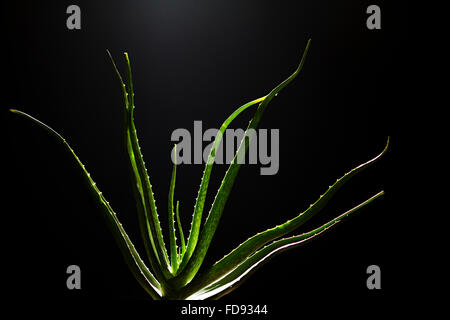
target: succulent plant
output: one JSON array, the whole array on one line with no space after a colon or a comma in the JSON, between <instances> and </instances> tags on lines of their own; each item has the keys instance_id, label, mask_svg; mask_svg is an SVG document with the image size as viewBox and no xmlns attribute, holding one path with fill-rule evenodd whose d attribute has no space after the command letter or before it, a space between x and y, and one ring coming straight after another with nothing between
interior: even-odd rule
<instances>
[{"instance_id":1,"label":"succulent plant","mask_svg":"<svg viewBox=\"0 0 450 320\"><path fill-rule=\"evenodd\" d=\"M218 132L206 163L194 209L190 231L186 240L183 232L179 211L179 202L174 207L174 198L176 175L176 161L174 161L168 199L169 247L165 246L152 187L139 145L134 122L134 97L131 67L128 54L124 53L127 67L127 82L124 81L109 51L107 51L120 83L124 101L124 136L137 207L140 230L148 260L149 267L138 253L114 211L74 151L62 136L44 123L23 112L11 108L12 112L31 120L49 132L61 142L70 152L77 166L82 172L89 189L100 208L131 272L140 284L153 299L218 299L236 288L261 265L279 253L308 242L384 194L382 190L367 200L319 227L307 232L283 238L294 231L321 210L339 188L354 176L377 161L387 150L389 139L385 148L378 156L356 167L345 174L333 184L313 203L305 210L292 219L249 238L213 265L199 272L221 218L226 203L241 165L237 159L245 155L249 145L249 138L244 137L220 185L208 215L202 225L202 219L208 186L216 152L221 142L222 136L229 124L243 111L252 106L258 106L246 130L255 129L270 101L299 74L304 64L311 40L309 40L297 69L285 80L273 89L269 94L249 102L236 109L223 123ZM177 245L177 229L180 247Z\"/></svg>"}]
</instances>

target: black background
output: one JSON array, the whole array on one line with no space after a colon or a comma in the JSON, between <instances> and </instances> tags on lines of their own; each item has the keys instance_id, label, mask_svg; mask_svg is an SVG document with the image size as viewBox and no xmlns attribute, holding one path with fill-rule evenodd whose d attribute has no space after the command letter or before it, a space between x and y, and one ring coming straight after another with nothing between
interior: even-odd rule
<instances>
[{"instance_id":1,"label":"black background","mask_svg":"<svg viewBox=\"0 0 450 320\"><path fill-rule=\"evenodd\" d=\"M68 154L47 132L7 111L13 107L35 116L62 134L74 149L116 212L131 238L143 255L122 137L122 99L120 89L105 51L109 49L124 72L122 52L127 51L131 57L136 97L136 127L158 205L162 225L166 227L167 195L171 170L171 132L180 127L193 132L193 120L203 120L203 128L217 128L238 106L267 93L295 70L308 38L313 38L310 50L301 75L272 101L260 127L280 129L280 170L276 176L261 176L257 165L242 166L205 263L211 264L253 234L291 218L308 206L336 179L352 168L378 154L391 135L391 148L383 160L348 183L319 215L302 227L302 232L325 222L383 189L386 195L324 236L303 247L289 251L273 259L221 302L270 304L273 315L283 312L300 314L303 308L344 300L343 309L359 303L382 308L404 290L399 284L402 277L402 233L397 231L403 213L396 210L396 173L400 147L398 115L404 107L406 74L407 10L401 2L389 3L378 1L382 14L382 30L368 30L366 8L372 2L351 0L337 1L151 1L46 1L42 3L19 1L2 9L6 29L4 74L7 84L2 113L5 142L6 180L8 187L4 225L8 232L5 248L7 287L13 300L39 302L44 308L54 303L83 306L92 302L114 302L114 306L151 304L155 308L163 308L152 302L130 273ZM180 200L183 225L187 233L204 165L180 165L174 198ZM82 272L82 290L69 291L66 287L66 267L72 264L80 265ZM366 267L372 264L380 265L382 273L382 290L372 291L366 288ZM81 7L81 30L68 30L66 9L72 3ZM207 208L211 203L226 167L214 166ZM246 110L231 127L245 127L253 113Z\"/></svg>"}]
</instances>

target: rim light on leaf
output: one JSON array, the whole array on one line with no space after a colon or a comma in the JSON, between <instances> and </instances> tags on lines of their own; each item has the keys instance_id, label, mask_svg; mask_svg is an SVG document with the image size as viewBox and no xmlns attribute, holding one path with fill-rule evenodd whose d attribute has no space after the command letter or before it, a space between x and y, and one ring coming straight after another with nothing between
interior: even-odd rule
<instances>
[{"instance_id":1,"label":"rim light on leaf","mask_svg":"<svg viewBox=\"0 0 450 320\"><path fill-rule=\"evenodd\" d=\"M256 110L246 130L256 129L269 102L298 75L304 64L311 40L309 39L297 70L265 96L253 100L236 109L223 123L218 132L206 163L194 208L191 226L186 239L182 227L179 210L180 206L178 200L174 206L177 169L174 161L168 196L168 211L169 243L167 247L164 241L158 213L148 173L140 149L134 122L134 94L130 61L127 52L125 55L127 80L124 81L109 51L107 51L120 84L123 97L123 138L125 142L134 196L137 204L138 220L142 239L147 257L148 265L136 250L114 211L109 204L74 151L62 136L44 123L23 112L11 109L13 113L23 116L42 127L63 144L71 154L77 167L81 170L89 190L95 199L107 222L127 264L135 278L153 299L217 299L235 289L259 267L277 254L306 243L329 230L339 222L348 217L385 193L380 192L321 226L308 232L288 236L323 208L339 188L354 176L377 161L387 150L389 139L384 150L376 157L356 167L345 174L332 185L312 204L305 210L292 219L272 228L259 233L249 238L216 263L204 269L203 273L198 273L209 248L240 167L240 157L244 157L249 145L249 139L243 139L220 185L205 221L202 225L206 197L216 151L229 124L243 111L255 105ZM180 247L177 246L177 233L179 238Z\"/></svg>"}]
</instances>

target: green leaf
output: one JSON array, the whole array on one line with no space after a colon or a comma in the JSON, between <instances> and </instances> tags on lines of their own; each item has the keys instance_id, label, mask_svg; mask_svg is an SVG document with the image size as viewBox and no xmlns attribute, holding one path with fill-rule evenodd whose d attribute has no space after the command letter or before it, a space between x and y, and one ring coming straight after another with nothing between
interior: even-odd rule
<instances>
[{"instance_id":1,"label":"green leaf","mask_svg":"<svg viewBox=\"0 0 450 320\"><path fill-rule=\"evenodd\" d=\"M143 184L136 159L135 152L133 148L132 138L130 126L130 109L132 109L128 97L126 86L108 49L107 52L111 62L120 83L124 101L124 122L123 126L124 130L124 138L128 156L128 160L132 181L132 187L137 206L139 226L145 249L152 269L156 276L164 282L166 272L159 263L159 257L157 256L156 241L151 231L149 216L148 210L150 210L146 204Z\"/></svg>"},{"instance_id":2,"label":"green leaf","mask_svg":"<svg viewBox=\"0 0 450 320\"><path fill-rule=\"evenodd\" d=\"M146 211L151 213L147 220L149 231L156 239L155 247L158 259L166 278L170 277L169 262L167 253L163 238L155 201L148 173L141 153L133 118L134 106L134 96L132 78L130 61L127 53L125 53L126 63L127 63L128 85L128 99L129 103L128 112L128 118L130 137L132 147L136 160L137 167L142 184L142 185Z\"/></svg>"},{"instance_id":3,"label":"green leaf","mask_svg":"<svg viewBox=\"0 0 450 320\"><path fill-rule=\"evenodd\" d=\"M168 200L169 226L170 251L170 255L172 271L173 274L176 274L178 267L178 262L177 249L175 232L174 217L173 203L175 186L176 178L176 144L174 147L174 162L173 166L171 182L170 183Z\"/></svg>"},{"instance_id":4,"label":"green leaf","mask_svg":"<svg viewBox=\"0 0 450 320\"><path fill-rule=\"evenodd\" d=\"M244 242L223 258L212 266L209 270L198 279L201 282L211 282L218 279L228 272L233 269L248 257L260 248L269 242L285 235L295 230L311 218L322 209L340 187L341 187L355 175L376 162L384 155L388 148L389 142L389 138L383 151L374 158L358 166L347 173L335 182L323 195L307 209L296 217L278 226L257 234Z\"/></svg>"},{"instance_id":5,"label":"green leaf","mask_svg":"<svg viewBox=\"0 0 450 320\"><path fill-rule=\"evenodd\" d=\"M304 51L301 61L295 72L271 91L262 101L258 107L245 133L234 159L228 169L217 193L210 211L203 228L199 236L199 243L196 247L191 259L183 270L171 281L177 286L184 286L192 280L202 264L212 239L219 223L222 213L240 167L240 162L236 160L244 157L249 145L250 139L245 138L250 129L256 129L262 116L270 101L288 84L299 74L304 64L311 40L309 40Z\"/></svg>"},{"instance_id":6,"label":"green leaf","mask_svg":"<svg viewBox=\"0 0 450 320\"><path fill-rule=\"evenodd\" d=\"M197 287L187 288L186 293L191 292L195 293L186 299L205 299L210 298L217 299L237 288L241 284L258 268L278 254L285 251L302 245L312 240L330 229L343 219L348 217L371 202L383 195L383 190L364 202L351 209L325 224L311 231L295 236L278 240L273 242L246 259L231 271L217 281L210 284L199 290ZM298 272L299 276L302 273Z\"/></svg>"},{"instance_id":7,"label":"green leaf","mask_svg":"<svg viewBox=\"0 0 450 320\"><path fill-rule=\"evenodd\" d=\"M97 187L90 175L71 147L61 135L47 125L27 114L20 111L11 109L11 112L22 116L30 120L46 130L47 131L67 148L70 152L77 165L84 177L90 192L96 201L96 203L101 209L105 218L120 249L124 258L132 273L144 289L155 299L161 299L161 291L160 284L146 266L140 257L133 244L129 238L122 225L119 221L116 214Z\"/></svg>"},{"instance_id":8,"label":"green leaf","mask_svg":"<svg viewBox=\"0 0 450 320\"><path fill-rule=\"evenodd\" d=\"M184 253L186 248L185 244L185 240L182 226L179 213L179 201L177 201L176 208L176 216L179 233L181 242L181 251L179 255L179 260L181 263L181 258Z\"/></svg>"},{"instance_id":9,"label":"green leaf","mask_svg":"<svg viewBox=\"0 0 450 320\"><path fill-rule=\"evenodd\" d=\"M217 150L222 140L223 134L231 122L241 113L248 108L260 102L265 99L265 96L249 102L240 107L231 114L224 122L221 126L214 140L214 142L209 154L202 177L201 183L196 201L190 232L188 238L187 246L181 262L179 270L184 268L189 260L194 250L198 240L198 238L206 196L212 168Z\"/></svg>"}]
</instances>

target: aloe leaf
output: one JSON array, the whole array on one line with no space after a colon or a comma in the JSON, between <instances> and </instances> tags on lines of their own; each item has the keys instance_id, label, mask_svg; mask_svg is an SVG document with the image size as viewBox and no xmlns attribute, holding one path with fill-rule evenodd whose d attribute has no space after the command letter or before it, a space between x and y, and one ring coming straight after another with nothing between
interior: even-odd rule
<instances>
[{"instance_id":1,"label":"aloe leaf","mask_svg":"<svg viewBox=\"0 0 450 320\"><path fill-rule=\"evenodd\" d=\"M154 197L147 170L141 153L134 122L133 111L134 113L134 96L130 61L127 53L125 53L126 63L127 63L128 85L128 119L130 139L139 176L141 181L142 191L144 198L144 207L147 213L147 226L152 237L156 237L154 245L161 269L166 278L171 277L169 263L166 249L162 235L162 232L158 216Z\"/></svg>"},{"instance_id":2,"label":"aloe leaf","mask_svg":"<svg viewBox=\"0 0 450 320\"><path fill-rule=\"evenodd\" d=\"M198 239L204 206L212 168L214 162L217 149L221 143L224 132L232 121L241 113L248 108L264 100L266 96L259 98L251 101L243 105L233 112L222 124L214 140L214 142L209 154L207 162L203 173L199 190L195 205L194 210L190 233L189 233L187 245L186 249L183 255L179 270L183 269L189 260L196 246Z\"/></svg>"},{"instance_id":3,"label":"aloe leaf","mask_svg":"<svg viewBox=\"0 0 450 320\"><path fill-rule=\"evenodd\" d=\"M311 218L322 209L340 187L341 187L354 176L373 164L383 156L389 147L389 138L386 145L382 152L372 159L356 167L337 180L323 195L307 209L296 217L280 225L257 234L244 242L223 258L214 264L202 277L204 281L210 282L218 279L231 270L260 248L269 242L285 235L295 230Z\"/></svg>"},{"instance_id":4,"label":"aloe leaf","mask_svg":"<svg viewBox=\"0 0 450 320\"><path fill-rule=\"evenodd\" d=\"M137 206L139 226L144 245L151 267L155 274L160 280L165 278L160 264L158 263L159 259L157 252L154 238L151 232L151 229L149 225L149 220L145 203L145 198L142 184L134 151L132 146L129 119L129 101L126 86L110 53L109 50L106 50L118 79L121 86L124 102L124 136L128 157L128 161L132 179L133 180L132 187Z\"/></svg>"},{"instance_id":5,"label":"aloe leaf","mask_svg":"<svg viewBox=\"0 0 450 320\"><path fill-rule=\"evenodd\" d=\"M250 129L256 129L262 116L264 111L267 107L269 102L287 85L299 74L304 64L311 40L308 41L300 62L296 70L285 80L273 89L262 101L259 105L252 119L249 124L242 140L239 148L223 179L203 228L199 236L198 244L191 258L185 267L173 281L176 286L182 286L190 282L198 271L202 263L218 225L227 200L235 180L240 168L240 163L236 160L243 158L248 148L250 139L245 138L250 136L246 135Z\"/></svg>"},{"instance_id":6,"label":"aloe leaf","mask_svg":"<svg viewBox=\"0 0 450 320\"><path fill-rule=\"evenodd\" d=\"M318 236L329 230L339 222L355 213L362 208L384 194L383 190L362 203L344 213L321 226L311 231L295 236L278 240L273 242L255 253L244 261L223 277L199 290L194 288L189 289L196 293L187 299L203 299L210 298L217 299L235 289L240 285L254 272L261 266L279 253L302 245L312 240Z\"/></svg>"},{"instance_id":7,"label":"aloe leaf","mask_svg":"<svg viewBox=\"0 0 450 320\"><path fill-rule=\"evenodd\" d=\"M116 214L111 207L108 202L100 191L80 160L73 150L63 137L53 129L42 122L23 112L12 109L10 111L26 118L43 128L56 138L69 150L78 167L81 171L91 193L104 214L109 226L126 262L134 276L144 289L155 299L161 299L161 293L160 284L146 266L140 257L133 244L129 238L122 225L119 221Z\"/></svg>"},{"instance_id":8,"label":"aloe leaf","mask_svg":"<svg viewBox=\"0 0 450 320\"><path fill-rule=\"evenodd\" d=\"M167 253L163 238L155 201L150 181L148 172L146 168L138 141L137 134L134 123L134 119L133 115L134 111L134 94L131 69L131 66L128 54L124 53L127 65L128 82L129 116L129 120L131 140L136 159L137 164L142 183L146 206L151 213L151 219L148 219L152 234L156 234L158 244L156 247L159 259L161 265L166 267L165 271L169 265Z\"/></svg>"},{"instance_id":9,"label":"aloe leaf","mask_svg":"<svg viewBox=\"0 0 450 320\"><path fill-rule=\"evenodd\" d=\"M186 248L185 244L185 240L182 226L179 213L179 201L177 201L176 208L176 216L179 233L181 242L181 251L179 257L181 262L181 257L184 253Z\"/></svg>"},{"instance_id":10,"label":"aloe leaf","mask_svg":"<svg viewBox=\"0 0 450 320\"><path fill-rule=\"evenodd\" d=\"M173 203L175 186L176 178L176 144L174 147L174 161L171 180L169 189L168 204L169 230L170 248L170 258L173 275L177 272L178 266L178 262L177 249L175 231L174 216Z\"/></svg>"}]
</instances>

